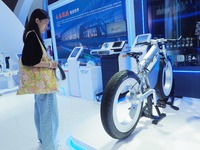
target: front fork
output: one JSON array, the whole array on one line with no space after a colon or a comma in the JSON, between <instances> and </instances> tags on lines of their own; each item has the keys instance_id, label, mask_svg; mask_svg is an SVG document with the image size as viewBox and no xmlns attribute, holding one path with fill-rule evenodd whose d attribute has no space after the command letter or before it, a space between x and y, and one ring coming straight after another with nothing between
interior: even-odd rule
<instances>
[{"instance_id":1,"label":"front fork","mask_svg":"<svg viewBox=\"0 0 200 150\"><path fill-rule=\"evenodd\" d=\"M143 93L135 93L134 95L133 91L130 97L129 97L131 101L132 105L130 109L131 109L130 112L130 118L133 118L134 114L132 110L136 109L135 108L135 106L141 106L139 105L143 104L144 100L146 100L146 102L144 106L142 106L142 114L141 116L147 117L152 119L152 123L154 124L158 124L158 122L162 120L166 115L167 114L161 113L160 112L160 111L157 105L156 106L157 102L157 98L156 93L154 89L149 88L148 90ZM153 104L155 108L157 113L157 116L153 115L153 106L152 108ZM132 91L128 92L131 93L131 92Z\"/></svg>"},{"instance_id":2,"label":"front fork","mask_svg":"<svg viewBox=\"0 0 200 150\"><path fill-rule=\"evenodd\" d=\"M127 97L126 97L133 105L136 101L136 103L140 102L141 104L149 95L153 95L153 103L155 103L156 105L157 99L156 91L155 90L150 88L150 86L147 76L146 72L141 73L143 74L138 74L138 76L141 76L141 80L139 86L135 87L134 85L130 85L128 91L129 89L129 93Z\"/></svg>"},{"instance_id":3,"label":"front fork","mask_svg":"<svg viewBox=\"0 0 200 150\"><path fill-rule=\"evenodd\" d=\"M163 58L165 62L165 66L164 71L166 71L168 67L168 59L167 55L166 48L165 44L163 44L161 50L160 50Z\"/></svg>"},{"instance_id":4,"label":"front fork","mask_svg":"<svg viewBox=\"0 0 200 150\"><path fill-rule=\"evenodd\" d=\"M142 103L146 100L146 103L144 107L142 107L142 116L144 116L153 119L152 123L154 124L158 124L159 121L163 119L166 115L167 114L161 113L157 105L157 98L156 91L153 89L149 88L144 92L142 92L143 88L143 85L145 81L141 81L140 86L139 85L138 89L134 89L134 87L133 86L130 90L129 88L129 96L127 96L130 101L132 104L132 106L138 105ZM158 116L153 115L153 105L154 105ZM135 107L130 107L133 108ZM131 112L130 115L131 117ZM135 92L136 91L138 92Z\"/></svg>"}]
</instances>

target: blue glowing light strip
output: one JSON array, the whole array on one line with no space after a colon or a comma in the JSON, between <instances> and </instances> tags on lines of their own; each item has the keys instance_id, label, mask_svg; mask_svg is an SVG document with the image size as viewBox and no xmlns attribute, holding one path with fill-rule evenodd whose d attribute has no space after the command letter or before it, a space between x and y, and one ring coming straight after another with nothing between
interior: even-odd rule
<instances>
[{"instance_id":1,"label":"blue glowing light strip","mask_svg":"<svg viewBox=\"0 0 200 150\"><path fill-rule=\"evenodd\" d=\"M76 143L71 139L70 143L71 147L75 149L76 150L87 150L81 146L77 143Z\"/></svg>"},{"instance_id":2,"label":"blue glowing light strip","mask_svg":"<svg viewBox=\"0 0 200 150\"><path fill-rule=\"evenodd\" d=\"M143 35L145 33L145 29L144 16L144 0L141 0L142 14L142 23Z\"/></svg>"},{"instance_id":3,"label":"blue glowing light strip","mask_svg":"<svg viewBox=\"0 0 200 150\"><path fill-rule=\"evenodd\" d=\"M178 73L200 73L200 71L196 70L173 70L173 72Z\"/></svg>"},{"instance_id":4,"label":"blue glowing light strip","mask_svg":"<svg viewBox=\"0 0 200 150\"><path fill-rule=\"evenodd\" d=\"M68 139L66 144L68 145L66 146L72 150L87 150L84 148L76 142L74 140L72 137L68 137L70 138Z\"/></svg>"},{"instance_id":5,"label":"blue glowing light strip","mask_svg":"<svg viewBox=\"0 0 200 150\"><path fill-rule=\"evenodd\" d=\"M47 0L43 0L43 9L46 10L47 10L47 5L48 1Z\"/></svg>"},{"instance_id":6,"label":"blue glowing light strip","mask_svg":"<svg viewBox=\"0 0 200 150\"><path fill-rule=\"evenodd\" d=\"M200 11L192 13L184 15L183 15L177 18L181 19L189 17L196 16L200 14ZM161 19L152 20L152 22L162 22L166 19L165 18L161 18Z\"/></svg>"},{"instance_id":7,"label":"blue glowing light strip","mask_svg":"<svg viewBox=\"0 0 200 150\"><path fill-rule=\"evenodd\" d=\"M132 36L133 30L133 24L132 26L133 22L133 16L131 15L133 12L132 13L133 9L132 11L131 7L130 3L131 5L131 0L127 0L126 9L127 7L128 14L127 12L128 24L129 31L128 35L128 39L129 43L131 43L132 45L133 41L133 34Z\"/></svg>"},{"instance_id":8,"label":"blue glowing light strip","mask_svg":"<svg viewBox=\"0 0 200 150\"><path fill-rule=\"evenodd\" d=\"M67 139L66 144L69 150L96 150L94 148L76 139L71 136Z\"/></svg>"}]
</instances>

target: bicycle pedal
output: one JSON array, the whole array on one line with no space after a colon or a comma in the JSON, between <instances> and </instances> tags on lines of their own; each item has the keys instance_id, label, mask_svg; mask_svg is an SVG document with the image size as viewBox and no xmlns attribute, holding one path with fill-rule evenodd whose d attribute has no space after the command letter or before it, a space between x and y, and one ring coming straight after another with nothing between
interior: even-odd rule
<instances>
[{"instance_id":1,"label":"bicycle pedal","mask_svg":"<svg viewBox=\"0 0 200 150\"><path fill-rule=\"evenodd\" d=\"M166 101L162 100L160 100L157 102L157 106L162 108L166 108Z\"/></svg>"}]
</instances>

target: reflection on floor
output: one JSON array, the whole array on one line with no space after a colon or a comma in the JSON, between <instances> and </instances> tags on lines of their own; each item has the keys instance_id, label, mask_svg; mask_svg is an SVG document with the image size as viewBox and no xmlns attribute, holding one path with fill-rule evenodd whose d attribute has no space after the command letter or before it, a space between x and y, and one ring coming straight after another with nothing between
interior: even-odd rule
<instances>
[{"instance_id":1,"label":"reflection on floor","mask_svg":"<svg viewBox=\"0 0 200 150\"><path fill-rule=\"evenodd\" d=\"M168 106L161 111L166 113L167 117L162 120L158 125L154 125L150 122L153 120L146 118L141 118L137 127L133 133L127 138L123 140L116 140L107 135L102 126L100 118L100 103L95 101L91 101L73 97L69 97L58 95L60 121L59 136L59 140L62 145L66 146L66 150L120 150L174 150L180 149L183 150L194 150L199 149L200 145L200 104L200 99L188 98L175 98L175 105L181 109L179 111L173 110ZM0 97L0 150L37 150L37 145L36 131L35 129L33 119L33 95L16 96L16 93L9 93L11 94L6 94Z\"/></svg>"}]
</instances>

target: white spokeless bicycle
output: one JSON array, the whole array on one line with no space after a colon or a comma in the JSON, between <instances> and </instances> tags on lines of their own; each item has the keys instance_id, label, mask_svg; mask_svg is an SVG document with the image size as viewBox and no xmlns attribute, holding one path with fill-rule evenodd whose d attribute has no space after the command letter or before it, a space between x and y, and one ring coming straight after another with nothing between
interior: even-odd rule
<instances>
[{"instance_id":1,"label":"white spokeless bicycle","mask_svg":"<svg viewBox=\"0 0 200 150\"><path fill-rule=\"evenodd\" d=\"M169 98L172 89L173 81L173 74L171 62L168 59L166 47L166 42L175 42L180 39L167 39L161 38L155 39L151 39L151 34L143 34L137 36L133 45L131 49L127 54L128 56L132 57L136 60L137 68L137 73L129 70L124 70L120 71L113 75L107 84L103 92L101 104L101 120L104 128L107 133L112 137L118 139L122 139L127 137L134 131L141 116L145 116L153 119L152 123L157 124L160 120L166 116L166 114L160 112L157 104L158 100L165 100ZM157 112L158 116L153 116L153 104ZM144 58L140 58L142 54Z\"/></svg>"}]
</instances>

